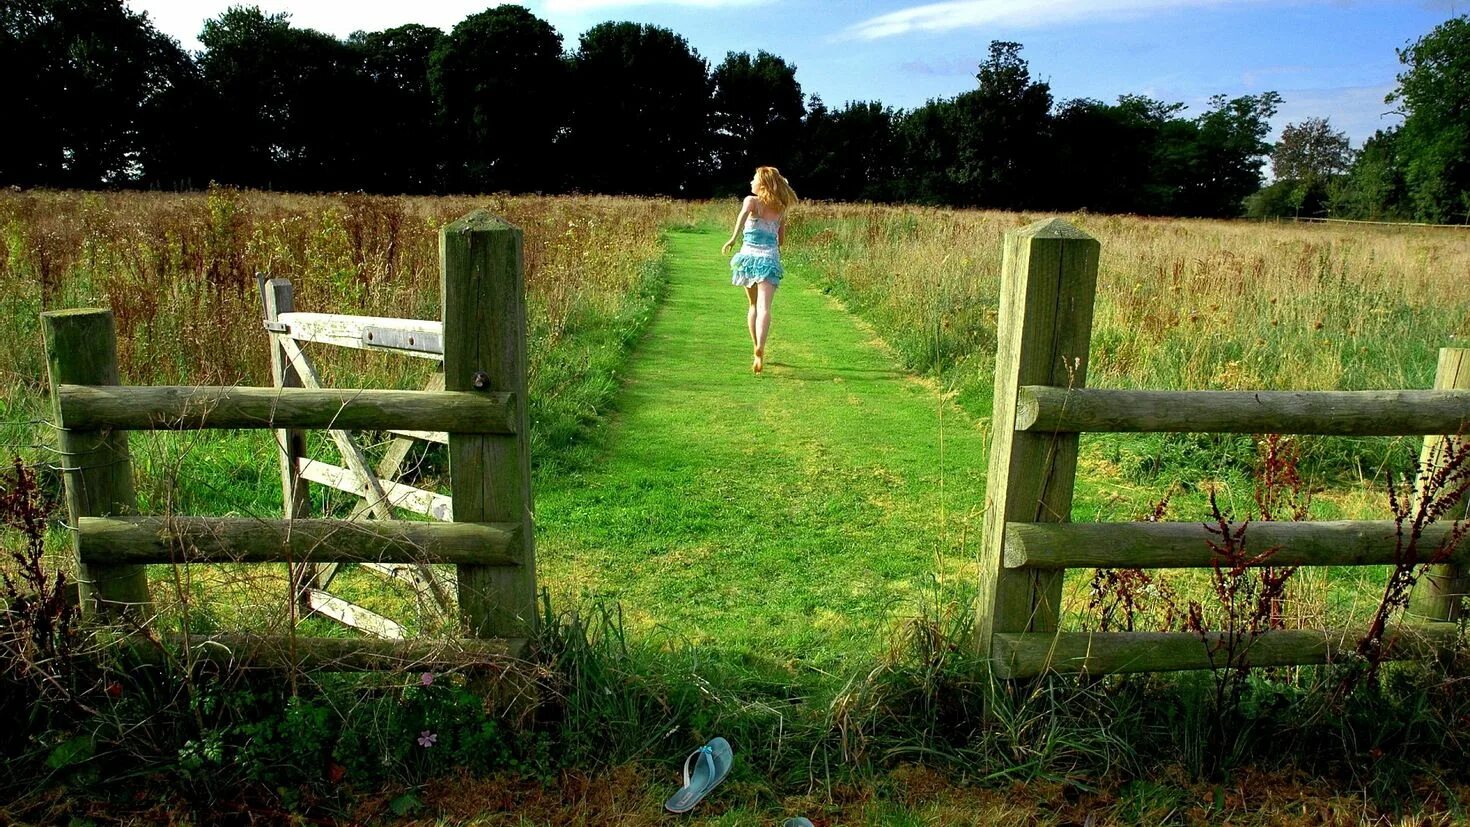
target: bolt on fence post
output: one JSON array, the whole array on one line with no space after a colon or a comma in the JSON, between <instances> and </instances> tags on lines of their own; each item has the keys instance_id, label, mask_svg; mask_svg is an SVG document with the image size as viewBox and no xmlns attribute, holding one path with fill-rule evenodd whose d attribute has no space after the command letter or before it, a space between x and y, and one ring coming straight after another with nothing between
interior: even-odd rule
<instances>
[{"instance_id":1,"label":"bolt on fence post","mask_svg":"<svg viewBox=\"0 0 1470 827\"><path fill-rule=\"evenodd\" d=\"M79 517L134 515L137 507L126 431L113 430L69 430L63 417L58 389L62 385L119 385L115 323L110 309L75 309L41 313L60 463L63 474L67 509L78 566L82 611L112 620L144 617L151 612L145 566L134 564L112 565L88 564L80 560Z\"/></svg>"},{"instance_id":2,"label":"bolt on fence post","mask_svg":"<svg viewBox=\"0 0 1470 827\"><path fill-rule=\"evenodd\" d=\"M514 523L518 537L511 549L519 564L513 567L462 565L458 566L458 600L464 624L472 637L522 638L532 633L537 623L536 568L529 452L526 333L522 231L484 211L476 211L440 229L444 386L447 391L510 392L515 434L448 434L454 522Z\"/></svg>"},{"instance_id":3,"label":"bolt on fence post","mask_svg":"<svg viewBox=\"0 0 1470 827\"><path fill-rule=\"evenodd\" d=\"M1018 390L1023 385L1042 385L1076 389L1085 386L1100 245L1095 239L1061 219L1048 219L1005 234L986 513L981 545L980 595L977 606L975 645L982 656L991 657L993 636L1000 633L1045 632L1057 630L1063 570L1008 570L1003 562L1006 522L1070 522L1079 434L1018 432L1015 428Z\"/></svg>"}]
</instances>

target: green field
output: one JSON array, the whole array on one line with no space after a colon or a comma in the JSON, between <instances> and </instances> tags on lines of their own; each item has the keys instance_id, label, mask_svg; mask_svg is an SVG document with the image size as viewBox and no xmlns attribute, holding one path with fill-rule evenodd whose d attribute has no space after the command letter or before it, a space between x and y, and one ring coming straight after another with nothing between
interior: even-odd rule
<instances>
[{"instance_id":1,"label":"green field","mask_svg":"<svg viewBox=\"0 0 1470 827\"><path fill-rule=\"evenodd\" d=\"M1243 730L1226 758L1213 754L1208 677L1045 688L997 700L964 654L984 504L1000 234L1031 216L817 205L797 214L762 376L751 374L743 292L731 286L722 253L727 206L591 199L501 199L491 205L526 228L538 575L549 597L557 723L549 737L569 766L635 765L626 790L580 818L643 823L667 779L647 769L682 757L690 740L728 733L746 762L704 824L759 824L797 807L848 824L950 823L968 807L1008 818L1078 807L1077 797L1037 779L1094 778L1088 801L1118 822L1159 820L1167 812L1251 814L1198 803L1203 775L1275 754L1270 740ZM190 199L52 194L0 197L5 292L5 442L60 493L50 461L34 313L83 303L113 306L125 331L124 380L137 383L263 381L266 351L253 302L254 270L292 275L302 309L432 317L437 222L479 204L470 199L330 199L220 191ZM1356 238L1331 231L1075 215L1104 242L1091 384L1115 387L1428 387L1435 350L1470 336L1470 298L1454 279L1470 263L1470 241L1412 231ZM1256 438L1181 436L1092 437L1082 443L1074 521L1140 520L1168 498L1168 520L1207 520L1209 491L1239 520L1256 515ZM278 516L281 495L272 441L261 433L134 435L132 446L141 507L153 513ZM1253 682L1251 714L1267 720L1294 700L1319 711L1282 739L1306 765L1319 753L1354 757L1387 743L1431 764L1454 744L1425 737L1422 722L1460 707L1395 687L1330 720L1345 729L1392 719L1398 728L1361 741L1322 722L1332 674L1300 669ZM160 624L201 630L289 630L284 572L272 565L152 569ZM1414 459L1417 440L1299 440L1302 485L1287 493L1316 519L1386 519L1386 471ZM1345 568L1298 572L1283 615L1303 627L1356 624L1376 607L1383 571ZM373 355L322 354L331 385L418 387L431 366ZM447 631L404 590L349 570L332 589L428 635ZM1099 620L1089 570L1068 576L1063 625L1093 629ZM446 461L436 448L415 454L415 485L445 491ZM1166 575L1178 603L1209 598L1208 573ZM1017 797L972 792L975 779L1032 781ZM1138 608L1140 629L1178 624L1156 600ZM315 489L314 511L343 516L351 498ZM1141 786L1130 779L1172 764L1184 774ZM320 618L298 626L303 634L352 634ZM61 530L52 531L53 564L69 569ZM999 705L1003 726L984 729L978 714ZM852 796L832 775L865 777ZM445 789L432 805L452 814L454 793ZM483 795L536 797L529 791L494 788ZM317 438L314 455L335 462L335 451ZM145 302L139 285L171 284ZM1380 278L1390 265L1408 273L1397 283Z\"/></svg>"}]
</instances>

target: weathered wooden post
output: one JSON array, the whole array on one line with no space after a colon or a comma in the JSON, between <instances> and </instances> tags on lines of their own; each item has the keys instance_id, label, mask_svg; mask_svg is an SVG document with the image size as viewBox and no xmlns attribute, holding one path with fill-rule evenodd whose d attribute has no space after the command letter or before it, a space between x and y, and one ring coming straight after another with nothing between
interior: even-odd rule
<instances>
[{"instance_id":1,"label":"weathered wooden post","mask_svg":"<svg viewBox=\"0 0 1470 827\"><path fill-rule=\"evenodd\" d=\"M310 516L310 497L307 482L300 475L301 460L307 456L306 431L293 429L274 431L280 464L283 498L283 517L287 520L302 519ZM280 314L294 311L293 289L289 280L273 278L261 282L266 329L272 333L278 332ZM273 334L270 338L270 357L273 385L278 388L298 388L304 385L296 367ZM292 578L293 600L301 602L304 589L318 587L321 565L311 563L292 563Z\"/></svg>"},{"instance_id":2,"label":"weathered wooden post","mask_svg":"<svg viewBox=\"0 0 1470 827\"><path fill-rule=\"evenodd\" d=\"M458 604L470 636L524 638L535 628L537 617L536 573L529 452L525 303L521 230L481 210L443 227L440 235L444 370L444 388L449 391L510 392L515 433L507 435L449 433L448 442L454 522L508 522L520 527L511 551L519 565L512 567L458 565Z\"/></svg>"},{"instance_id":3,"label":"weathered wooden post","mask_svg":"<svg viewBox=\"0 0 1470 827\"><path fill-rule=\"evenodd\" d=\"M1463 567L1451 564L1431 566L1416 584L1411 596L1407 612L1412 619L1423 621L1459 621L1462 600L1470 589L1470 580ZM1442 348L1439 353L1435 385L1435 390L1470 390L1470 348ZM1445 462L1442 444L1447 437L1429 436L1425 440L1421 456L1421 467L1427 468ZM1465 516L1467 504L1462 501L1454 514L1448 514L1440 519L1447 521ZM1469 435L1461 434L1448 436L1455 444L1463 446L1462 440Z\"/></svg>"},{"instance_id":4,"label":"weathered wooden post","mask_svg":"<svg viewBox=\"0 0 1470 827\"><path fill-rule=\"evenodd\" d=\"M145 566L133 564L84 564L80 558L79 518L130 515L137 511L126 431L69 429L62 415L59 390L61 385L118 385L119 381L114 316L109 309L77 309L41 313L42 324L68 514L78 566L82 610L87 614L99 614L108 619L139 618L148 613L150 601Z\"/></svg>"},{"instance_id":5,"label":"weathered wooden post","mask_svg":"<svg viewBox=\"0 0 1470 827\"><path fill-rule=\"evenodd\" d=\"M1061 219L1049 219L1006 234L1004 249L986 515L981 548L981 576L975 644L985 657L992 653L992 636L998 633L1055 631L1058 625L1063 570L1007 570L1003 561L1007 522L1070 522L1079 434L1016 431L1018 389L1025 384L1077 388L1085 386L1100 245L1096 240Z\"/></svg>"}]
</instances>

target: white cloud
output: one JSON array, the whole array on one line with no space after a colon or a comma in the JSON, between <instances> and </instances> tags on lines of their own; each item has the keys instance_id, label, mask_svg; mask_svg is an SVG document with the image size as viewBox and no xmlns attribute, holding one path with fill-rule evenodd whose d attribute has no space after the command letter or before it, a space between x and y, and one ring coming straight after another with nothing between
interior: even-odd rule
<instances>
[{"instance_id":1,"label":"white cloud","mask_svg":"<svg viewBox=\"0 0 1470 827\"><path fill-rule=\"evenodd\" d=\"M917 32L938 32L992 25L1032 28L1100 19L1130 19L1163 10L1261 3L1268 0L1032 0L1022 3L1011 0L953 0L917 6L870 18L847 29L842 36L849 39L872 40Z\"/></svg>"}]
</instances>

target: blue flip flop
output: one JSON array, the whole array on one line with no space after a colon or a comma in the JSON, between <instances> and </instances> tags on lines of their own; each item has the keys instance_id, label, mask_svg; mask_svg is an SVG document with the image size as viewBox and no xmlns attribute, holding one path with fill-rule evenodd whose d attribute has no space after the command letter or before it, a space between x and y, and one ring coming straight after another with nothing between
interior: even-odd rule
<instances>
[{"instance_id":1,"label":"blue flip flop","mask_svg":"<svg viewBox=\"0 0 1470 827\"><path fill-rule=\"evenodd\" d=\"M804 817L793 817L784 820L782 827L814 827L813 822Z\"/></svg>"},{"instance_id":2,"label":"blue flip flop","mask_svg":"<svg viewBox=\"0 0 1470 827\"><path fill-rule=\"evenodd\" d=\"M733 763L733 752L728 742L723 737L715 737L689 755L683 769L684 785L666 801L665 808L672 813L687 813L726 777Z\"/></svg>"}]
</instances>

